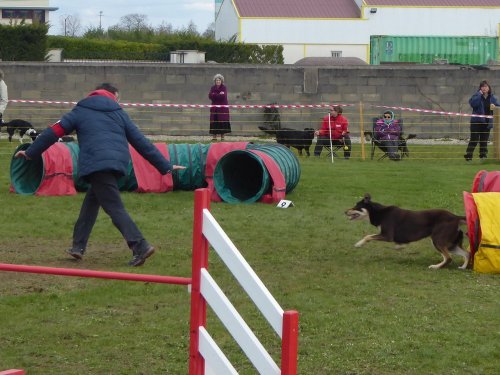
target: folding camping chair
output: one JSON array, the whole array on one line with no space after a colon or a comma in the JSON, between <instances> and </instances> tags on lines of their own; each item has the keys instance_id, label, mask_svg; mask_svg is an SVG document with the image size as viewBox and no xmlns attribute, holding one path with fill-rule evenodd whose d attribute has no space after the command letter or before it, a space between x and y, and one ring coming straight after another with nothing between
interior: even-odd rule
<instances>
[{"instance_id":1,"label":"folding camping chair","mask_svg":"<svg viewBox=\"0 0 500 375\"><path fill-rule=\"evenodd\" d=\"M377 160L381 160L389 156L386 148L382 141L381 141L376 138L375 131L377 121L381 119L380 117L374 117L372 120L372 131L364 133L365 137L369 137L371 144L371 159L373 160L375 155L375 151L378 147L383 153ZM409 150L407 146L407 140L417 137L415 134L411 134L406 138L403 137L403 119L398 119L401 130L399 137L398 148L398 153L402 159L404 156L409 157Z\"/></svg>"},{"instance_id":2,"label":"folding camping chair","mask_svg":"<svg viewBox=\"0 0 500 375\"><path fill-rule=\"evenodd\" d=\"M327 157L328 156L329 157L333 154L334 157L339 157L336 151L343 150L345 144L343 140L342 138L342 140L338 140L332 141L332 146L330 149L330 145L326 145L324 146L328 151Z\"/></svg>"}]
</instances>

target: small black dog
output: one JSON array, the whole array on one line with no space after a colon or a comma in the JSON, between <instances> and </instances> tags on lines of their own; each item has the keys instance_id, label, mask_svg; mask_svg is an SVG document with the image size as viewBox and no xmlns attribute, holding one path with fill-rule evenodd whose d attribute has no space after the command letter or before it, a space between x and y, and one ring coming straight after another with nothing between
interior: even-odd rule
<instances>
[{"instance_id":1,"label":"small black dog","mask_svg":"<svg viewBox=\"0 0 500 375\"><path fill-rule=\"evenodd\" d=\"M310 147L314 138L314 134L315 130L311 128L306 128L303 130L299 130L287 128L283 128L275 130L270 130L264 127L259 126L259 129L269 134L275 134L276 136L277 143L282 144L289 148L292 147L296 148L299 152L299 155L302 156L302 152L304 149L308 157L310 155Z\"/></svg>"},{"instance_id":2,"label":"small black dog","mask_svg":"<svg viewBox=\"0 0 500 375\"><path fill-rule=\"evenodd\" d=\"M34 141L37 137L40 134L35 130L30 122L20 119L15 119L8 122L5 122L0 125L0 127L7 127L7 130L9 142L11 142L14 134L17 130L19 133L19 139L22 144L23 142L23 138L26 133Z\"/></svg>"}]
</instances>

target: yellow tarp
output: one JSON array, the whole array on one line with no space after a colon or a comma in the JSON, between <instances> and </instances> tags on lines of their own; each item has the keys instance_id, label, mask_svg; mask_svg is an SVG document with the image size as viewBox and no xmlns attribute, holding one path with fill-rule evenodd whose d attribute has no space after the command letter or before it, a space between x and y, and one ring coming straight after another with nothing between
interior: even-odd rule
<instances>
[{"instance_id":1,"label":"yellow tarp","mask_svg":"<svg viewBox=\"0 0 500 375\"><path fill-rule=\"evenodd\" d=\"M473 193L473 197L476 205L480 223L481 233L481 241L477 251L474 256L474 264L473 269L478 272L487 273L500 273L500 193L494 192L484 192L480 193Z\"/></svg>"}]
</instances>

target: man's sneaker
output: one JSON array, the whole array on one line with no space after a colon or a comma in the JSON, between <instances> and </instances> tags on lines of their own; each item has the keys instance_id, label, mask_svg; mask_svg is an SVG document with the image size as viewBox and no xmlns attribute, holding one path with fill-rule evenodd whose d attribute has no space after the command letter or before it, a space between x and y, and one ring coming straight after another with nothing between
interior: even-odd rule
<instances>
[{"instance_id":1,"label":"man's sneaker","mask_svg":"<svg viewBox=\"0 0 500 375\"><path fill-rule=\"evenodd\" d=\"M75 249L71 248L71 249L66 250L67 253L73 257L78 260L82 260L84 255L85 251L84 249Z\"/></svg>"},{"instance_id":2,"label":"man's sneaker","mask_svg":"<svg viewBox=\"0 0 500 375\"><path fill-rule=\"evenodd\" d=\"M466 154L464 156L466 162L468 162L472 161L472 155Z\"/></svg>"},{"instance_id":3,"label":"man's sneaker","mask_svg":"<svg viewBox=\"0 0 500 375\"><path fill-rule=\"evenodd\" d=\"M128 265L135 267L137 267L143 265L148 257L149 257L153 254L155 250L154 247L150 246L149 247L142 251L143 252L134 253L133 257L128 263Z\"/></svg>"}]
</instances>

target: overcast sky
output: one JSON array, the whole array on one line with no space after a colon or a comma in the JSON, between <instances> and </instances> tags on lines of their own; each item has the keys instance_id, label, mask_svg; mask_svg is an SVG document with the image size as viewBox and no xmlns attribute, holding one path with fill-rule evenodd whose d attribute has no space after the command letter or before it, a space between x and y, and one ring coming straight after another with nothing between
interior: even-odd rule
<instances>
[{"instance_id":1,"label":"overcast sky","mask_svg":"<svg viewBox=\"0 0 500 375\"><path fill-rule=\"evenodd\" d=\"M69 15L78 16L84 32L89 26L98 28L100 20L104 29L117 24L122 16L135 13L147 15L148 23L154 26L160 25L164 21L171 24L176 29L187 26L191 20L196 24L198 32L202 33L207 29L208 25L214 21L214 6L215 0L95 0L76 1L65 0L50 0L50 6L60 8L56 11L50 12L50 34L63 34L63 29L61 25L60 18ZM102 16L99 15L102 10Z\"/></svg>"}]
</instances>

